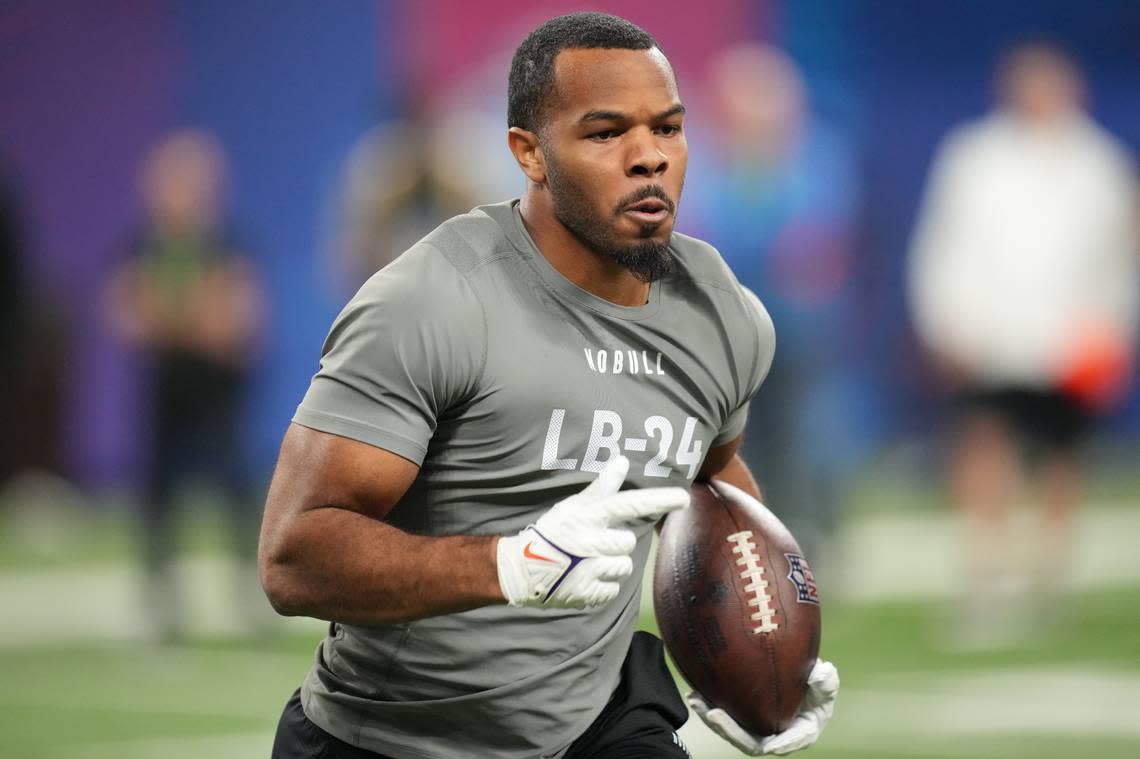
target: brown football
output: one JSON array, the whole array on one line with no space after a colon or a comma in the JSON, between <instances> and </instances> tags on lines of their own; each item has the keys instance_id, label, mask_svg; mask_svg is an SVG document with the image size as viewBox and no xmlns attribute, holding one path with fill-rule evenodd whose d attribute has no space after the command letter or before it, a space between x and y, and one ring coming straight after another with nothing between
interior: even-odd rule
<instances>
[{"instance_id":1,"label":"brown football","mask_svg":"<svg viewBox=\"0 0 1140 759\"><path fill-rule=\"evenodd\" d=\"M690 508L668 515L661 530L653 583L656 616L665 645L685 679L710 705L722 708L741 725L760 737L787 729L805 694L807 678L818 654L821 629L820 607L813 575L793 536L778 518L755 498L727 483L694 484Z\"/></svg>"}]
</instances>

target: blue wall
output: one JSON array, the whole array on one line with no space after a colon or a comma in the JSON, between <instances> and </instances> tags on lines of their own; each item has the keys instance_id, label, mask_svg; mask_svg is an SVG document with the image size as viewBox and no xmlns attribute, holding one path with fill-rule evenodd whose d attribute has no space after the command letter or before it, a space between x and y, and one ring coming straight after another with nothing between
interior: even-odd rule
<instances>
[{"instance_id":1,"label":"blue wall","mask_svg":"<svg viewBox=\"0 0 1140 759\"><path fill-rule=\"evenodd\" d=\"M185 37L188 76L181 113L185 122L215 129L233 156L234 221L257 261L272 298L271 330L247 426L251 450L262 472L271 467L282 434L316 367L322 340L344 297L334 290L323 264L319 224L344 157L354 139L370 126L387 100L386 80L379 80L380 54L389 26L377 14L386 8L363 0L317 3L300 1L247 0L237 3L216 0L180 3L176 20Z\"/></svg>"}]
</instances>

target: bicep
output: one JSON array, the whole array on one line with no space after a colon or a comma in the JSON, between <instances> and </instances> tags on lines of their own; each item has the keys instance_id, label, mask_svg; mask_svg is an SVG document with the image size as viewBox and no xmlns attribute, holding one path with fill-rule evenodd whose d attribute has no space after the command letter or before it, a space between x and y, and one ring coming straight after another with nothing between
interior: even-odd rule
<instances>
[{"instance_id":1,"label":"bicep","mask_svg":"<svg viewBox=\"0 0 1140 759\"><path fill-rule=\"evenodd\" d=\"M307 513L316 509L332 507L352 511L377 520L383 519L411 486L419 471L418 465L394 453L354 440L292 423L286 432L268 494L263 521L262 538L270 542L293 525Z\"/></svg>"}]
</instances>

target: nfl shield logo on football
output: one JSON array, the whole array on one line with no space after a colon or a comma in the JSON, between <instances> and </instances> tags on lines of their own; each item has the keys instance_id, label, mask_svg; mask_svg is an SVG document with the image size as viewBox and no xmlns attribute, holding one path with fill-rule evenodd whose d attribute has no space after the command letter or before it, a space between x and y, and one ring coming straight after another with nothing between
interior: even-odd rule
<instances>
[{"instance_id":1,"label":"nfl shield logo on football","mask_svg":"<svg viewBox=\"0 0 1140 759\"><path fill-rule=\"evenodd\" d=\"M789 553L785 555L789 565L789 571L787 577L795 587L797 592L797 602L819 605L819 600L815 580L809 565L803 557L797 554Z\"/></svg>"}]
</instances>

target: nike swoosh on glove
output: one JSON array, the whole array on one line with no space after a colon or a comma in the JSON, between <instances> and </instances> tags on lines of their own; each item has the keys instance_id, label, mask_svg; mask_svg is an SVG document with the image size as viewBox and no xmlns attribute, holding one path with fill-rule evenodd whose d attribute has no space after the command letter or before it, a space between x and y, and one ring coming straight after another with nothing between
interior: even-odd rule
<instances>
[{"instance_id":1,"label":"nike swoosh on glove","mask_svg":"<svg viewBox=\"0 0 1140 759\"><path fill-rule=\"evenodd\" d=\"M686 507L689 502L689 492L679 487L646 488L619 492L629 470L629 460L623 456L615 456L607 462L595 480L583 490L555 504L534 523L514 536L500 538L497 548L498 574L502 593L510 605L556 608L593 608L612 601L619 593L622 581L633 572L632 555L637 543L636 535L625 524L646 519L657 519L669 512Z\"/></svg>"},{"instance_id":2,"label":"nike swoosh on glove","mask_svg":"<svg viewBox=\"0 0 1140 759\"><path fill-rule=\"evenodd\" d=\"M695 691L690 693L687 698L690 707L715 732L742 752L751 756L782 755L803 749L815 743L833 714L839 686L838 671L832 663L817 659L808 679L808 685L803 704L787 730L771 736L763 737L754 736L736 722L723 709L713 708Z\"/></svg>"}]
</instances>

